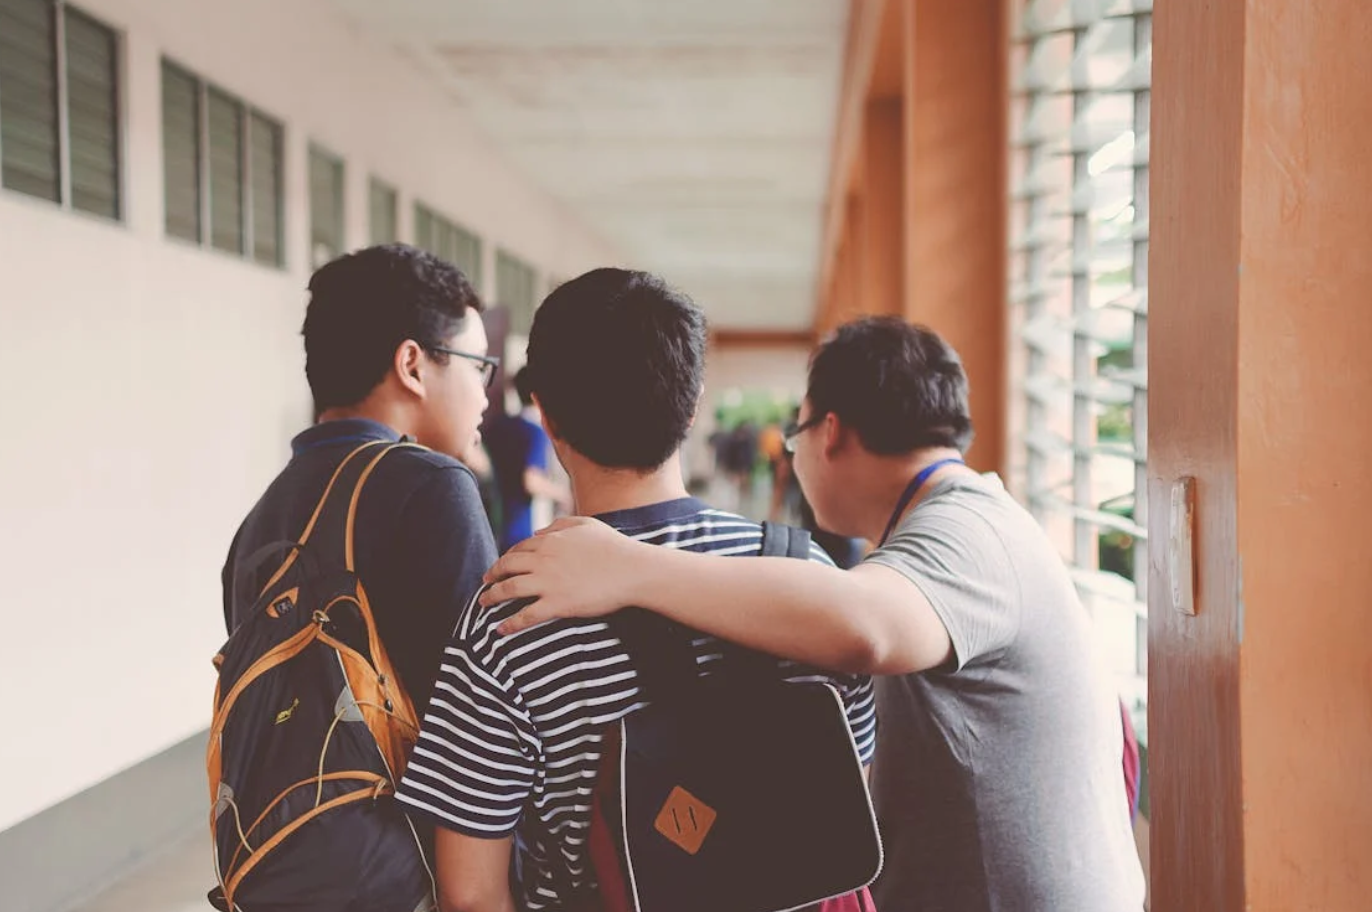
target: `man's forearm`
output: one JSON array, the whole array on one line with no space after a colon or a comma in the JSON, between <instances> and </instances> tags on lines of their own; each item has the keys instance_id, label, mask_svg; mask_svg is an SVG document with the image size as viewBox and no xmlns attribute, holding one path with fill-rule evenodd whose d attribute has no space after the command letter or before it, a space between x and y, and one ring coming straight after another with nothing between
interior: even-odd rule
<instances>
[{"instance_id":1,"label":"man's forearm","mask_svg":"<svg viewBox=\"0 0 1372 912\"><path fill-rule=\"evenodd\" d=\"M583 518L561 521L507 553L487 575L490 585L480 596L484 606L523 598L528 604L499 625L499 633L507 636L560 617L600 617L628 605L638 605L697 629L746 646L829 669L874 674L900 674L922 671L944 663L952 654L952 644L944 623L913 578L884 566L869 563L845 572L819 563L783 558L740 558L692 553L633 541L600 522Z\"/></svg>"},{"instance_id":2,"label":"man's forearm","mask_svg":"<svg viewBox=\"0 0 1372 912\"><path fill-rule=\"evenodd\" d=\"M871 673L882 661L883 633L879 607L873 603L883 597L861 576L816 563L784 558L735 558L695 554L646 545L639 556L642 564L633 571L635 603L691 627L752 648L826 668L854 672Z\"/></svg>"}]
</instances>

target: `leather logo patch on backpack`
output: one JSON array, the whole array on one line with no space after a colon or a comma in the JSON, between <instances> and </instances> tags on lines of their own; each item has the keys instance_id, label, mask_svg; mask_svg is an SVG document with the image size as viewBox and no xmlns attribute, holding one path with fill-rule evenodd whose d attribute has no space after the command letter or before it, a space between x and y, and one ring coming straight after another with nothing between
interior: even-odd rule
<instances>
[{"instance_id":1,"label":"leather logo patch on backpack","mask_svg":"<svg viewBox=\"0 0 1372 912\"><path fill-rule=\"evenodd\" d=\"M674 844L690 855L695 855L702 846L717 817L717 812L682 787L678 786L673 789L655 821L655 829Z\"/></svg>"}]
</instances>

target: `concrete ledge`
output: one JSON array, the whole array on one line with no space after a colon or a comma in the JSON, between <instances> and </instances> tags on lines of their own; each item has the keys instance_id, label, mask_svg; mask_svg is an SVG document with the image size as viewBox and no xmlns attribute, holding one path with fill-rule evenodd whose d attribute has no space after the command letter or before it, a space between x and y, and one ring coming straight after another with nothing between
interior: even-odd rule
<instances>
[{"instance_id":1,"label":"concrete ledge","mask_svg":"<svg viewBox=\"0 0 1372 912\"><path fill-rule=\"evenodd\" d=\"M130 768L0 833L0 910L7 912L64 912L120 880L162 850L192 834L197 827L204 828L208 858L208 798L204 763L207 732L201 732Z\"/></svg>"}]
</instances>

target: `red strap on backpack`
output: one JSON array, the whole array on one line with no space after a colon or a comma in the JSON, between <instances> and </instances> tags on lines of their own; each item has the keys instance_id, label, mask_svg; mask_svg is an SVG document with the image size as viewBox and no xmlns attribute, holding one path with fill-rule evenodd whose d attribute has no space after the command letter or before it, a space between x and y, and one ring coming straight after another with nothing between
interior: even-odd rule
<instances>
[{"instance_id":1,"label":"red strap on backpack","mask_svg":"<svg viewBox=\"0 0 1372 912\"><path fill-rule=\"evenodd\" d=\"M1121 700L1121 712L1124 742L1123 759L1122 764L1131 822L1136 815L1139 808L1141 773L1141 755L1136 733L1127 709Z\"/></svg>"},{"instance_id":2,"label":"red strap on backpack","mask_svg":"<svg viewBox=\"0 0 1372 912\"><path fill-rule=\"evenodd\" d=\"M875 912L876 908L868 889L865 887L856 892L825 901L814 907L815 912Z\"/></svg>"},{"instance_id":3,"label":"red strap on backpack","mask_svg":"<svg viewBox=\"0 0 1372 912\"><path fill-rule=\"evenodd\" d=\"M600 903L597 909L586 909L581 912L634 912L634 905L625 876L625 867L616 839L621 827L615 811L619 778L620 730L617 725L609 728L603 741L601 762L592 796L591 822L588 838L588 852L598 882Z\"/></svg>"}]
</instances>

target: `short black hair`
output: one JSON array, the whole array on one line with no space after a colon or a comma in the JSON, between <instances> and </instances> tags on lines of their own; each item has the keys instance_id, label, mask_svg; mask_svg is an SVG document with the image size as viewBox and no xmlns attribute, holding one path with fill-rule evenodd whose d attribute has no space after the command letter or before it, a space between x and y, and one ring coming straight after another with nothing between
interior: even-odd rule
<instances>
[{"instance_id":1,"label":"short black hair","mask_svg":"<svg viewBox=\"0 0 1372 912\"><path fill-rule=\"evenodd\" d=\"M679 449L690 428L702 390L706 347L705 316L687 296L669 287L662 279L644 272L601 267L559 286L537 309L529 337L527 366L541 409L558 436L579 453L600 466L650 471L659 467Z\"/></svg>"},{"instance_id":2,"label":"short black hair","mask_svg":"<svg viewBox=\"0 0 1372 912\"><path fill-rule=\"evenodd\" d=\"M957 352L932 330L894 317L872 317L847 323L817 349L811 361L807 393L813 417L831 413L856 430L864 447L878 455L901 455L927 448L953 448L965 453L973 438L968 380Z\"/></svg>"},{"instance_id":3,"label":"short black hair","mask_svg":"<svg viewBox=\"0 0 1372 912\"><path fill-rule=\"evenodd\" d=\"M408 245L393 244L370 247L339 257L316 270L309 283L310 298L302 331L306 353L306 373L318 414L331 408L352 406L366 398L385 376L399 345L411 339L436 357L440 357L433 349L461 330L470 312L483 310L482 302L468 279L457 267L433 255Z\"/></svg>"},{"instance_id":4,"label":"short black hair","mask_svg":"<svg viewBox=\"0 0 1372 912\"><path fill-rule=\"evenodd\" d=\"M514 388L522 405L526 407L533 404L534 391L532 385L532 377L527 366L520 368L515 375L513 383Z\"/></svg>"}]
</instances>

